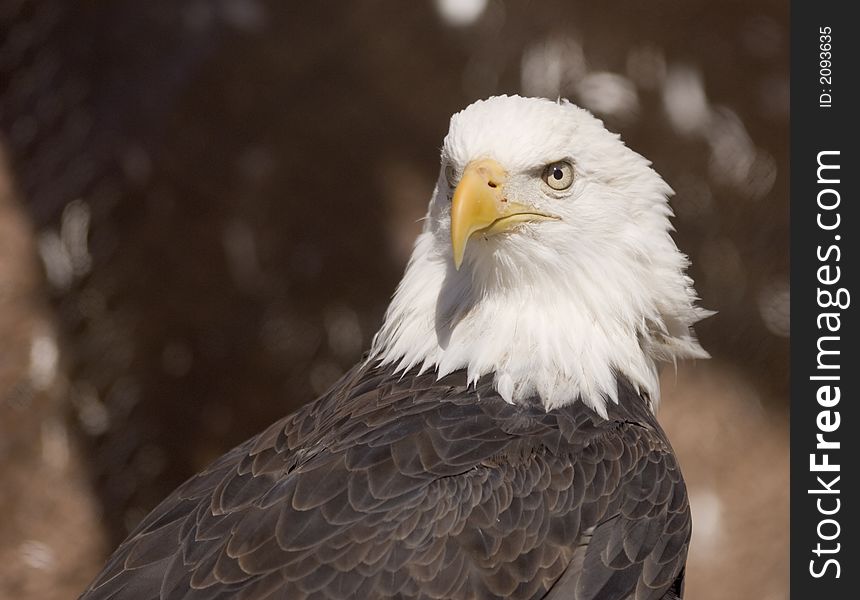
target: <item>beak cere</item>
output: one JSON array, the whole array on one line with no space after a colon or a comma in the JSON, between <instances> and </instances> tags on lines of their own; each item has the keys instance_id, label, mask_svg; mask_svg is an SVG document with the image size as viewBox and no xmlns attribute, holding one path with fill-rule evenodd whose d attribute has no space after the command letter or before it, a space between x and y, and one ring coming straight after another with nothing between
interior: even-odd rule
<instances>
[{"instance_id":1,"label":"beak cere","mask_svg":"<svg viewBox=\"0 0 860 600\"><path fill-rule=\"evenodd\" d=\"M455 267L459 270L463 260L466 246L472 235L490 226L501 217L504 203L503 193L508 173L496 162L490 159L471 162L467 165L453 195L451 213L451 233L453 254Z\"/></svg>"},{"instance_id":2,"label":"beak cere","mask_svg":"<svg viewBox=\"0 0 860 600\"><path fill-rule=\"evenodd\" d=\"M509 201L505 196L506 171L493 159L481 159L469 163L466 167L453 195L451 211L451 238L454 264L457 271L461 266L469 239L477 233L489 234L509 231L518 224L524 222L553 219L557 217L539 212L528 206Z\"/></svg>"}]
</instances>

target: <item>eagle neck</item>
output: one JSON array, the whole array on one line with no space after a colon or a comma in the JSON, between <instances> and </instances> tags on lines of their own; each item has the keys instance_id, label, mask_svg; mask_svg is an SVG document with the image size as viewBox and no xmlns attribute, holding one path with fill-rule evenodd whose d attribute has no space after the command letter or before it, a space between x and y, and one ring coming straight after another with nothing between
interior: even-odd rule
<instances>
[{"instance_id":1,"label":"eagle neck","mask_svg":"<svg viewBox=\"0 0 860 600\"><path fill-rule=\"evenodd\" d=\"M429 230L420 236L409 264L375 339L368 359L404 372L418 366L421 373L433 369L440 378L457 370L466 369L470 384L491 373L497 390L507 402L516 403L537 395L548 410L581 400L605 417L607 402L618 403L617 377L624 376L638 392L650 398L653 408L659 397L654 338L648 324L657 317L646 313L650 303L644 302L645 311L622 304L624 298L638 294L634 288L615 293L606 286L625 277L603 272L601 282L589 281L590 273L574 273L572 277L535 280L514 285L497 277L482 279L468 268L455 272L449 257L437 250L439 245ZM689 349L701 351L694 339Z\"/></svg>"}]
</instances>

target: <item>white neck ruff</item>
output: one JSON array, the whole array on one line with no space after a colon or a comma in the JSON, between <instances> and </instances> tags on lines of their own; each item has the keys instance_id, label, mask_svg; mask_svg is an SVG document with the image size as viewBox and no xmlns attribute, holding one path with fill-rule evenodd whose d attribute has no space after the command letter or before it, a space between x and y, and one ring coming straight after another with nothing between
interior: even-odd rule
<instances>
[{"instance_id":1,"label":"white neck ruff","mask_svg":"<svg viewBox=\"0 0 860 600\"><path fill-rule=\"evenodd\" d=\"M486 374L493 373L495 386L504 399L512 404L537 394L548 411L581 399L604 417L607 401L617 402L617 375L625 376L641 393L647 394L653 410L660 398L656 362L686 358L708 358L689 327L711 312L695 307L692 283L683 273L687 262L667 233L654 243L661 246L647 259L605 255L577 264L593 264L590 270L566 261L566 277L550 276L554 269L488 270L464 265L463 271L454 271L449 252L440 251L438 240L428 226L416 241L415 250L372 345L369 359L404 372L418 365L423 372L434 368L440 377L466 368L470 385ZM653 257L663 257L668 260L662 265Z\"/></svg>"}]
</instances>

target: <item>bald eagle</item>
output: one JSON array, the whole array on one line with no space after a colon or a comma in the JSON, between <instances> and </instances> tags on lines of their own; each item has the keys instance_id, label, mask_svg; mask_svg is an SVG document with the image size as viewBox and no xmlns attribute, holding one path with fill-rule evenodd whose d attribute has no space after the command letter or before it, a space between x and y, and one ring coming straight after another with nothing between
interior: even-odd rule
<instances>
[{"instance_id":1,"label":"bald eagle","mask_svg":"<svg viewBox=\"0 0 860 600\"><path fill-rule=\"evenodd\" d=\"M124 541L83 595L83 599L230 599L377 598L649 600L681 598L691 525L688 497L675 455L654 414L659 398L658 363L705 356L690 327L705 315L685 270L689 263L670 237L669 187L644 158L629 149L588 112L566 101L502 96L479 101L453 116L441 153L441 168L422 233L369 352L325 394L223 456L170 495Z\"/></svg>"}]
</instances>

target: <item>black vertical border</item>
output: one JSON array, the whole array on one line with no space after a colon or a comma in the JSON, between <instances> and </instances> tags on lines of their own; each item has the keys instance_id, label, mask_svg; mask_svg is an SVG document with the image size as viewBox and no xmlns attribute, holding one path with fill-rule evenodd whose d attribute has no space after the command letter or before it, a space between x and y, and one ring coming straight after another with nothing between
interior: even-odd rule
<instances>
[{"instance_id":1,"label":"black vertical border","mask_svg":"<svg viewBox=\"0 0 860 600\"><path fill-rule=\"evenodd\" d=\"M860 232L857 205L860 201L857 182L860 175L856 146L860 143L857 115L860 107L856 84L860 73L860 20L850 18L856 7L850 2L795 0L791 2L791 286L791 390L791 590L794 600L819 599L835 600L860 598L860 537L855 526L859 483L860 424L858 420L860 353L855 304L860 303L857 287L858 256L857 249ZM840 425L836 431L824 434L827 440L840 442L839 450L816 450L819 412L826 409L818 404L816 394L822 382L809 379L817 374L818 342L820 335L838 335L839 365L841 401L829 410L839 412ZM818 329L818 315L835 310L818 306L818 289L845 287L851 295L850 306L840 312L841 329L837 334ZM824 222L832 223L837 210L842 221L838 230L826 231L818 226L818 193L826 187L839 191L839 208L823 215ZM818 153L824 151L839 151L839 185L818 184ZM823 28L831 27L831 82L821 80ZM810 453L828 453L830 462L840 465L840 473L813 473L810 467ZM819 539L818 524L829 517L839 522L839 536L832 540ZM834 474L839 475L838 494L811 494L809 490L823 487L815 480L819 475L829 483ZM840 267L840 282L829 286L821 286L818 268L830 264L829 277ZM819 573L828 557L839 561L839 578L832 563L818 579L811 574L811 559ZM837 245L842 255L837 263L835 250L826 262L818 259L832 245ZM840 499L840 510L832 516L821 515L817 502L821 498L824 510L832 510ZM820 94L829 90L833 102L829 108L820 107ZM829 522L820 529L828 538L838 530ZM831 554L814 552L820 543L823 549L840 551ZM835 196L827 192L824 203L832 203Z\"/></svg>"}]
</instances>

